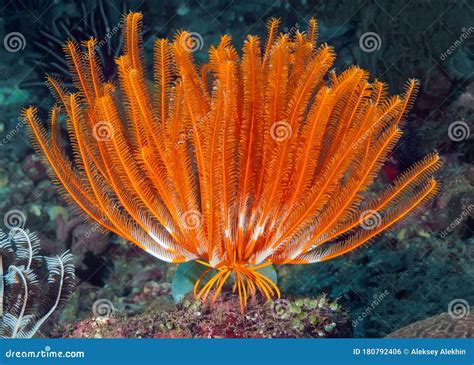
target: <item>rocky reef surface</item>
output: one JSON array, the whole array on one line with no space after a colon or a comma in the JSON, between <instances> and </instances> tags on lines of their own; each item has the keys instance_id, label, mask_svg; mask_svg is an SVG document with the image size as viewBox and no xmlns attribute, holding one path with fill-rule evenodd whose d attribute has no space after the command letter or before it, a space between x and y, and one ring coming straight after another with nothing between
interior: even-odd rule
<instances>
[{"instance_id":1,"label":"rocky reef surface","mask_svg":"<svg viewBox=\"0 0 474 365\"><path fill-rule=\"evenodd\" d=\"M426 319L418 321L407 326L399 329L388 335L387 338L474 338L474 314L470 313L461 318L453 318L453 315L448 313L442 313L442 314L430 317Z\"/></svg>"},{"instance_id":2,"label":"rocky reef surface","mask_svg":"<svg viewBox=\"0 0 474 365\"><path fill-rule=\"evenodd\" d=\"M301 298L293 300L281 299L264 302L260 300L255 300L250 302L244 313L240 312L238 299L235 295L229 294L220 298L214 303L186 300L169 311L162 311L159 303L152 304L142 313L132 316L119 315L90 318L68 326L63 330L57 331L62 337L83 338L185 338L193 337L204 338L324 338L343 337L352 337L352 326L348 315L336 302L330 301L324 296L317 298Z\"/></svg>"}]
</instances>

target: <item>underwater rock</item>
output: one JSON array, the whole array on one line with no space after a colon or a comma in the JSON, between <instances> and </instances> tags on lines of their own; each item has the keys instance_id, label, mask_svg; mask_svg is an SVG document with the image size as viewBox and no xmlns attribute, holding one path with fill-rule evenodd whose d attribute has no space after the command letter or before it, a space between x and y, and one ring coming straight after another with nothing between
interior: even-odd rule
<instances>
[{"instance_id":1,"label":"underwater rock","mask_svg":"<svg viewBox=\"0 0 474 365\"><path fill-rule=\"evenodd\" d=\"M77 216L72 218L69 220L61 215L57 215L56 218L56 236L58 240L62 242L66 242L73 229L84 221L82 218Z\"/></svg>"},{"instance_id":2,"label":"underwater rock","mask_svg":"<svg viewBox=\"0 0 474 365\"><path fill-rule=\"evenodd\" d=\"M47 211L50 221L57 221L57 220L60 215L62 220L63 219L67 221L69 217L69 213L67 209L65 207L58 205L54 205L47 208Z\"/></svg>"},{"instance_id":3,"label":"underwater rock","mask_svg":"<svg viewBox=\"0 0 474 365\"><path fill-rule=\"evenodd\" d=\"M38 182L34 188L33 193L36 198L48 203L52 203L56 202L60 199L55 186L53 186L53 185L49 179L45 179Z\"/></svg>"},{"instance_id":4,"label":"underwater rock","mask_svg":"<svg viewBox=\"0 0 474 365\"><path fill-rule=\"evenodd\" d=\"M454 109L455 108L461 108L467 111L474 111L474 83L471 83L453 104Z\"/></svg>"},{"instance_id":5,"label":"underwater rock","mask_svg":"<svg viewBox=\"0 0 474 365\"><path fill-rule=\"evenodd\" d=\"M98 231L98 227L92 224L86 223L76 225L72 231L72 241L71 252L74 254L77 265L84 264L84 257L89 251L95 255L101 255L106 249L108 245L108 240L106 235Z\"/></svg>"},{"instance_id":6,"label":"underwater rock","mask_svg":"<svg viewBox=\"0 0 474 365\"><path fill-rule=\"evenodd\" d=\"M418 321L395 331L386 336L388 338L472 338L474 335L474 314L468 314L462 318L458 318L454 317L448 313L443 313L441 314Z\"/></svg>"},{"instance_id":7,"label":"underwater rock","mask_svg":"<svg viewBox=\"0 0 474 365\"><path fill-rule=\"evenodd\" d=\"M24 161L22 165L22 169L25 174L34 182L46 179L48 178L48 175L46 169L36 154L32 154L27 156Z\"/></svg>"},{"instance_id":8,"label":"underwater rock","mask_svg":"<svg viewBox=\"0 0 474 365\"><path fill-rule=\"evenodd\" d=\"M336 303L329 300L324 296L317 298L302 298L294 300L282 299L264 302L260 300L251 301L243 314L240 310L238 296L228 294L218 299L213 305L206 302L186 300L173 309L167 312L158 311L151 306L144 312L135 316L121 316L97 319L87 319L70 326L64 333L62 337L71 338L185 338L191 337L208 338L315 338L338 337L352 337L352 328L350 320L345 311Z\"/></svg>"},{"instance_id":9,"label":"underwater rock","mask_svg":"<svg viewBox=\"0 0 474 365\"><path fill-rule=\"evenodd\" d=\"M155 281L151 280L144 283L142 291L137 295L133 299L134 302L139 303L145 303L155 298L162 297L168 297L171 301L171 283L159 283Z\"/></svg>"},{"instance_id":10,"label":"underwater rock","mask_svg":"<svg viewBox=\"0 0 474 365\"><path fill-rule=\"evenodd\" d=\"M443 189L436 202L436 207L442 213L431 216L429 224L435 232L438 231L438 236L444 238L449 235L450 237L454 231L461 237L469 233L469 228L467 224L460 224L467 221L469 216L473 217L473 208L472 203L474 200L474 183L473 174L474 168L466 163L460 165L457 161L457 157L449 154L446 158L446 171L443 171L441 180L443 185Z\"/></svg>"},{"instance_id":11,"label":"underwater rock","mask_svg":"<svg viewBox=\"0 0 474 365\"><path fill-rule=\"evenodd\" d=\"M438 105L440 98L447 97L451 93L452 87L452 83L448 76L440 72L434 72L433 74L426 84L424 92L422 93L417 101L415 108L418 114L425 114L432 110L433 105Z\"/></svg>"},{"instance_id":12,"label":"underwater rock","mask_svg":"<svg viewBox=\"0 0 474 365\"><path fill-rule=\"evenodd\" d=\"M140 272L133 276L133 279L132 286L137 287L143 287L147 283L151 281L155 281L155 282L160 280L162 276L162 271L158 268L149 268L151 269L144 270Z\"/></svg>"}]
</instances>

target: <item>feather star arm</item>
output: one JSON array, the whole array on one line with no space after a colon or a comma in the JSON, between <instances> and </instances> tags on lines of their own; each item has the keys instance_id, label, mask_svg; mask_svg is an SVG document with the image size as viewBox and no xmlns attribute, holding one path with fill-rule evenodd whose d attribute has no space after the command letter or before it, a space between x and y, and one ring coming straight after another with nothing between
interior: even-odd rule
<instances>
[{"instance_id":1,"label":"feather star arm","mask_svg":"<svg viewBox=\"0 0 474 365\"><path fill-rule=\"evenodd\" d=\"M315 19L310 19L306 33L278 34L280 19L272 19L267 23L268 35L266 41L250 35L245 39L242 56L233 48L230 36L224 35L216 46L209 47L209 64L198 67L193 60L195 41L191 32L179 31L173 40L159 39L155 41L153 55L153 82L149 84L143 46L141 13L126 14L122 55L116 59L117 80L104 80L94 38L79 44L68 40L64 48L76 92L71 93L54 77L47 77L47 84L57 103L51 109L49 127L42 126L34 107L25 108L24 117L29 123L33 145L69 202L74 202L88 218L162 260L173 262L196 260L207 268L195 284L195 295L204 300L210 296L215 300L231 277L243 311L248 298L259 292L267 298L281 295L277 286L258 270L273 264L300 264L329 260L356 249L418 210L436 194L438 187L433 175L440 166L438 154L430 154L404 173L390 186L369 200L365 196L402 134L401 129L418 91L418 81L409 80L400 96L389 96L384 82L370 80L369 73L353 65L337 75L331 68L336 56L334 50L325 44L317 45L318 28ZM365 218L377 221L368 230ZM203 282L212 271L212 279ZM66 142L72 149L63 149Z\"/></svg>"}]
</instances>

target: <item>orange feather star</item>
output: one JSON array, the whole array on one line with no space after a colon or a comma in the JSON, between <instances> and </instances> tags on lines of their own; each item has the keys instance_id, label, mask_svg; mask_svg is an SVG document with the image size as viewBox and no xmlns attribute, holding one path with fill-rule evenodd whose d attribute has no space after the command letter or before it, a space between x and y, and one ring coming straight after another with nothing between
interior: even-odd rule
<instances>
[{"instance_id":1,"label":"orange feather star","mask_svg":"<svg viewBox=\"0 0 474 365\"><path fill-rule=\"evenodd\" d=\"M434 196L438 187L432 176L440 164L437 154L430 154L398 178L391 186L371 200L363 197L401 136L399 127L413 103L419 83L410 79L402 96L388 97L385 84L378 81L370 82L366 71L353 66L338 75L330 69L335 58L334 50L324 44L316 48L317 22L311 18L306 33L277 34L279 20L271 20L268 25L268 38L263 48L258 37L247 36L241 57L233 47L229 36L223 36L218 46L209 48L209 63L198 69L192 59L193 42L188 32L179 32L172 43L165 39L156 40L154 54L154 86L150 92L147 82L141 31L142 14L130 13L125 18L124 55L116 59L119 83L104 82L95 51L96 41L92 39L84 43L82 51L72 40L66 43L65 50L77 92L70 94L56 78L49 77L47 82L58 103L51 111L49 131L38 121L36 108L30 107L23 112L31 127L33 143L67 197L96 222L162 260L178 263L196 259L208 268L194 286L196 296L204 300L214 288L214 300L233 272L242 310L248 299L258 291L268 298L280 294L275 284L258 270L270 264L306 264L330 259L355 249L389 228ZM60 116L65 115L69 142L74 154L68 157L62 146ZM204 275L214 269L218 272L203 284Z\"/></svg>"}]
</instances>

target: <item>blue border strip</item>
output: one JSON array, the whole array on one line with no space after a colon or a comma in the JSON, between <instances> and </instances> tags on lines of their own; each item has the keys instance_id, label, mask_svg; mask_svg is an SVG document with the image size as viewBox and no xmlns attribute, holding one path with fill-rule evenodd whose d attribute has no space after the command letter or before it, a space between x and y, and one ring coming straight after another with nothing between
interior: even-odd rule
<instances>
[{"instance_id":1,"label":"blue border strip","mask_svg":"<svg viewBox=\"0 0 474 365\"><path fill-rule=\"evenodd\" d=\"M369 365L391 364L402 365L407 364L474 365L474 339L300 339L296 340L286 339L249 339L245 340L217 339L86 339L42 339L20 340L0 340L0 365L59 364L126 365L171 364L175 365L188 364L224 365L279 364L322 364L339 365L358 364Z\"/></svg>"}]
</instances>

